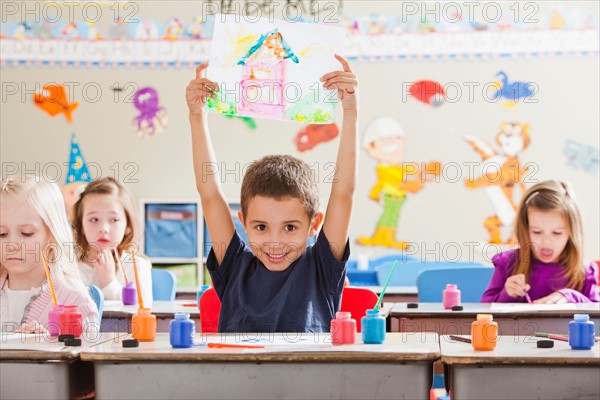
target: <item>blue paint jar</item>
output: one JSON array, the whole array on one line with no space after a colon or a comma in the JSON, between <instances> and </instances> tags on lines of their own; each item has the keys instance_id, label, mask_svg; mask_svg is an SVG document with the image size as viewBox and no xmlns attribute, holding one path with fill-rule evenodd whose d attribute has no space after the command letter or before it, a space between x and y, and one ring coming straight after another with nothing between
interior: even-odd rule
<instances>
[{"instance_id":1,"label":"blue paint jar","mask_svg":"<svg viewBox=\"0 0 600 400\"><path fill-rule=\"evenodd\" d=\"M190 314L186 312L175 312L175 319L170 321L170 343L173 348L189 348L193 346L195 330L195 325L194 321L190 320Z\"/></svg>"},{"instance_id":2,"label":"blue paint jar","mask_svg":"<svg viewBox=\"0 0 600 400\"><path fill-rule=\"evenodd\" d=\"M595 326L593 322L589 320L590 318L588 314L574 314L574 320L569 323L569 345L574 350L589 350L594 346Z\"/></svg>"},{"instance_id":3,"label":"blue paint jar","mask_svg":"<svg viewBox=\"0 0 600 400\"><path fill-rule=\"evenodd\" d=\"M366 311L366 316L362 317L361 322L362 339L364 344L382 344L385 339L386 326L386 322L385 318L380 315L379 310L375 309L371 309Z\"/></svg>"},{"instance_id":4,"label":"blue paint jar","mask_svg":"<svg viewBox=\"0 0 600 400\"><path fill-rule=\"evenodd\" d=\"M197 302L199 305L200 298L205 291L211 287L210 285L202 285L200 289L197 293Z\"/></svg>"}]
</instances>

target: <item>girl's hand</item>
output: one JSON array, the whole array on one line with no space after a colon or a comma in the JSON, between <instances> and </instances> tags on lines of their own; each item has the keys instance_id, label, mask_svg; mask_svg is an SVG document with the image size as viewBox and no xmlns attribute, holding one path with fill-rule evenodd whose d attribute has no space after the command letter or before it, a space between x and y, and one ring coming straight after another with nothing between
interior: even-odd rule
<instances>
[{"instance_id":1,"label":"girl's hand","mask_svg":"<svg viewBox=\"0 0 600 400\"><path fill-rule=\"evenodd\" d=\"M543 304L563 304L568 302L566 298L562 293L558 292L555 292L551 294L542 298L536 300L532 303Z\"/></svg>"},{"instance_id":2,"label":"girl's hand","mask_svg":"<svg viewBox=\"0 0 600 400\"><path fill-rule=\"evenodd\" d=\"M205 73L204 72L208 65L209 64L201 64L196 69L196 78L189 83L186 89L186 100L189 110L190 115L203 115L206 102L207 97L215 98L219 88L217 84L204 77Z\"/></svg>"},{"instance_id":3,"label":"girl's hand","mask_svg":"<svg viewBox=\"0 0 600 400\"><path fill-rule=\"evenodd\" d=\"M337 89L337 96L341 102L343 110L357 110L358 80L356 76L352 71L348 61L343 57L335 53L335 57L341 64L344 71L336 71L328 73L321 77L321 81L325 89Z\"/></svg>"},{"instance_id":4,"label":"girl's hand","mask_svg":"<svg viewBox=\"0 0 600 400\"><path fill-rule=\"evenodd\" d=\"M47 334L47 332L43 325L37 321L33 321L25 323L24 323L18 328L13 332L15 333L32 334Z\"/></svg>"},{"instance_id":5,"label":"girl's hand","mask_svg":"<svg viewBox=\"0 0 600 400\"><path fill-rule=\"evenodd\" d=\"M111 249L104 249L98 256L91 264L93 268L95 277L98 282L101 289L105 287L109 284L115 279L116 273L116 265L114 259L113 253Z\"/></svg>"},{"instance_id":6,"label":"girl's hand","mask_svg":"<svg viewBox=\"0 0 600 400\"><path fill-rule=\"evenodd\" d=\"M509 296L517 298L525 296L525 291L530 290L530 285L525 282L525 274L517 274L508 278L505 283L505 290Z\"/></svg>"}]
</instances>

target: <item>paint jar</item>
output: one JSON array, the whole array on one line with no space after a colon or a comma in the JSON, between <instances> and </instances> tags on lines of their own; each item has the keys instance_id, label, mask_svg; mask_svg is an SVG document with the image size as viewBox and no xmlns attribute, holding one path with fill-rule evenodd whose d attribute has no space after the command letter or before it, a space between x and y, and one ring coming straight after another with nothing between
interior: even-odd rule
<instances>
[{"instance_id":1,"label":"paint jar","mask_svg":"<svg viewBox=\"0 0 600 400\"><path fill-rule=\"evenodd\" d=\"M195 330L195 325L194 321L190 320L190 314L186 312L176 312L174 315L175 319L170 321L170 343L173 348L189 348L193 346Z\"/></svg>"},{"instance_id":2,"label":"paint jar","mask_svg":"<svg viewBox=\"0 0 600 400\"><path fill-rule=\"evenodd\" d=\"M370 309L366 311L366 315L361 318L361 330L363 343L368 344L381 344L385 341L386 323L385 318L381 316L378 309Z\"/></svg>"},{"instance_id":3,"label":"paint jar","mask_svg":"<svg viewBox=\"0 0 600 400\"><path fill-rule=\"evenodd\" d=\"M81 337L82 333L82 314L78 311L78 307L75 305L64 305L63 312L59 314L59 335L65 335L69 334L74 336L76 338Z\"/></svg>"},{"instance_id":4,"label":"paint jar","mask_svg":"<svg viewBox=\"0 0 600 400\"><path fill-rule=\"evenodd\" d=\"M444 289L442 294L443 300L443 305L444 309L452 309L452 307L461 305L461 291L458 289L456 284L447 284L445 289Z\"/></svg>"},{"instance_id":5,"label":"paint jar","mask_svg":"<svg viewBox=\"0 0 600 400\"><path fill-rule=\"evenodd\" d=\"M200 298L205 291L211 287L210 285L202 285L200 289L197 293L197 302L199 305Z\"/></svg>"},{"instance_id":6,"label":"paint jar","mask_svg":"<svg viewBox=\"0 0 600 400\"><path fill-rule=\"evenodd\" d=\"M335 319L331 320L330 330L333 344L336 345L350 344L354 344L356 336L357 331L356 326L356 321L351 318L351 312L337 312Z\"/></svg>"},{"instance_id":7,"label":"paint jar","mask_svg":"<svg viewBox=\"0 0 600 400\"><path fill-rule=\"evenodd\" d=\"M477 314L477 320L472 323L471 328L471 335L472 345L475 350L482 351L491 351L496 347L498 332L498 323L493 321L493 316L490 314Z\"/></svg>"},{"instance_id":8,"label":"paint jar","mask_svg":"<svg viewBox=\"0 0 600 400\"><path fill-rule=\"evenodd\" d=\"M594 346L595 336L595 326L588 314L574 314L574 320L569 323L568 331L569 333L569 344L572 350L589 350Z\"/></svg>"},{"instance_id":9,"label":"paint jar","mask_svg":"<svg viewBox=\"0 0 600 400\"><path fill-rule=\"evenodd\" d=\"M61 313L65 310L63 305L53 305L53 309L48 313L48 323L47 330L50 336L55 337L59 335L60 325L59 317Z\"/></svg>"},{"instance_id":10,"label":"paint jar","mask_svg":"<svg viewBox=\"0 0 600 400\"><path fill-rule=\"evenodd\" d=\"M124 305L133 305L137 303L137 291L134 282L130 282L125 283L127 284L122 288L122 300Z\"/></svg>"},{"instance_id":11,"label":"paint jar","mask_svg":"<svg viewBox=\"0 0 600 400\"><path fill-rule=\"evenodd\" d=\"M132 337L140 341L154 341L156 336L156 332L157 326L156 316L151 314L151 309L147 308L139 308L137 314L133 315L132 320Z\"/></svg>"}]
</instances>

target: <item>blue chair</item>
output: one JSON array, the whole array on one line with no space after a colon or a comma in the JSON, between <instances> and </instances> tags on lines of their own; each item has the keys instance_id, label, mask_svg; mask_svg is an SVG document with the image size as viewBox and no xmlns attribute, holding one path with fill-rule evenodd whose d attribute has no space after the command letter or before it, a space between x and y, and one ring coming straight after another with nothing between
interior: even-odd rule
<instances>
[{"instance_id":1,"label":"blue chair","mask_svg":"<svg viewBox=\"0 0 600 400\"><path fill-rule=\"evenodd\" d=\"M398 264L406 263L411 262L415 262L418 260L415 258L407 255L403 253L396 253L392 254L388 254L374 259L369 261L369 268L375 268L385 263L392 262L398 260Z\"/></svg>"},{"instance_id":2,"label":"blue chair","mask_svg":"<svg viewBox=\"0 0 600 400\"><path fill-rule=\"evenodd\" d=\"M487 288L491 280L494 271L493 267L483 267L446 268L429 269L421 272L417 278L418 297L420 302L442 302L442 293L448 283L457 284L461 293L461 302L468 303L479 303L482 295Z\"/></svg>"},{"instance_id":3,"label":"blue chair","mask_svg":"<svg viewBox=\"0 0 600 400\"><path fill-rule=\"evenodd\" d=\"M103 293L100 289L100 288L94 285L91 284L87 286L90 294L90 296L97 306L99 315L98 322L99 326L101 323L104 304L104 297Z\"/></svg>"},{"instance_id":4,"label":"blue chair","mask_svg":"<svg viewBox=\"0 0 600 400\"><path fill-rule=\"evenodd\" d=\"M452 269L470 267L484 267L482 264L466 262L423 262L418 261L414 262L405 262L407 263L398 262L397 266L390 280L390 286L417 286L417 277L422 271L430 269ZM389 275L394 264L394 262L385 262L378 267L376 272L377 274L378 285L383 287Z\"/></svg>"},{"instance_id":5,"label":"blue chair","mask_svg":"<svg viewBox=\"0 0 600 400\"><path fill-rule=\"evenodd\" d=\"M177 283L177 279L175 275L170 271L163 269L155 268L151 268L152 278L152 288L153 300L164 300L171 301L175 300Z\"/></svg>"}]
</instances>

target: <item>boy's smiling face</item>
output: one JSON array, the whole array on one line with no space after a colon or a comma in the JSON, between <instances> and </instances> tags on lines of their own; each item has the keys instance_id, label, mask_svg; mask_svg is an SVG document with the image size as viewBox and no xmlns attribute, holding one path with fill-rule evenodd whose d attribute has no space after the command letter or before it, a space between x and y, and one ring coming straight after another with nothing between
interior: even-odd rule
<instances>
[{"instance_id":1,"label":"boy's smiling face","mask_svg":"<svg viewBox=\"0 0 600 400\"><path fill-rule=\"evenodd\" d=\"M238 215L244 226L252 250L255 255L265 266L269 271L284 271L303 253L306 247L308 237L315 235L323 219L323 213L318 212L311 222L305 207L298 198L288 197L278 200L270 197L256 196L249 200L247 208L247 215L243 215L241 210Z\"/></svg>"}]
</instances>

